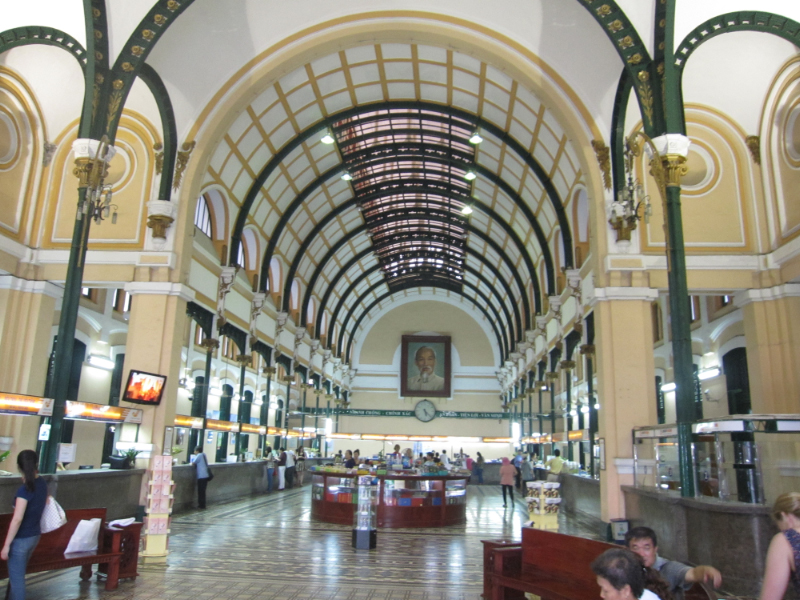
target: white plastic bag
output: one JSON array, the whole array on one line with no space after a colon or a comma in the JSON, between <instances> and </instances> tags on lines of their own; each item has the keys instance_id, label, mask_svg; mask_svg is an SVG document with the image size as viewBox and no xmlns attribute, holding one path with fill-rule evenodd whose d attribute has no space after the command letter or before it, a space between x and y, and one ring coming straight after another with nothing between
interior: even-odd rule
<instances>
[{"instance_id":1,"label":"white plastic bag","mask_svg":"<svg viewBox=\"0 0 800 600\"><path fill-rule=\"evenodd\" d=\"M96 552L98 548L98 541L101 522L101 518L95 518L90 520L81 520L75 530L66 549L65 554L84 552Z\"/></svg>"},{"instance_id":2,"label":"white plastic bag","mask_svg":"<svg viewBox=\"0 0 800 600\"><path fill-rule=\"evenodd\" d=\"M48 533L60 528L67 523L67 519L63 509L53 497L48 495L43 513L40 522L40 529L41 533Z\"/></svg>"}]
</instances>

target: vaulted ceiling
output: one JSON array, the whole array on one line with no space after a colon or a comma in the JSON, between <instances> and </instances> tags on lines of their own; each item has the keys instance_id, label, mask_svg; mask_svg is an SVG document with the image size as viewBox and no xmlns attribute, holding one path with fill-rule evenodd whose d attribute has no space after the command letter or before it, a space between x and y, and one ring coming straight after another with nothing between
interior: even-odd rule
<instances>
[{"instance_id":1,"label":"vaulted ceiling","mask_svg":"<svg viewBox=\"0 0 800 600\"><path fill-rule=\"evenodd\" d=\"M293 281L299 282L302 300L298 325L311 325L320 334L324 315L346 333L329 342L340 353L366 308L377 305L410 288L433 287L469 298L490 321L503 354L509 353L542 305L542 296L555 293L555 277L560 268L573 266L572 223L573 200L584 184L576 150L555 116L533 92L493 66L453 50L427 44L363 44L308 63L285 75L251 101L214 150L205 177L205 186L219 190L227 201L232 228L231 259L235 258L245 230L259 240L261 288L267 288L269 266L280 260L283 275L282 308L288 312ZM316 322L306 323L310 302L315 303Z\"/></svg>"}]
</instances>

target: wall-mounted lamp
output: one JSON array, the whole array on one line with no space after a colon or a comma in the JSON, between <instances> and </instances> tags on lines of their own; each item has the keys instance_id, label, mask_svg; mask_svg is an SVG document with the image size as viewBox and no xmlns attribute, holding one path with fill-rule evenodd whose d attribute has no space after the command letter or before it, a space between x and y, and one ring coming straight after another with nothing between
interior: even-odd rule
<instances>
[{"instance_id":1,"label":"wall-mounted lamp","mask_svg":"<svg viewBox=\"0 0 800 600\"><path fill-rule=\"evenodd\" d=\"M711 368L705 369L698 372L698 379L702 381L713 378L719 376L721 371L719 367L713 367Z\"/></svg>"},{"instance_id":2,"label":"wall-mounted lamp","mask_svg":"<svg viewBox=\"0 0 800 600\"><path fill-rule=\"evenodd\" d=\"M666 383L661 386L661 391L667 393L665 392L670 392L675 391L676 387L677 387L675 382L669 382L671 383Z\"/></svg>"},{"instance_id":3,"label":"wall-mounted lamp","mask_svg":"<svg viewBox=\"0 0 800 600\"><path fill-rule=\"evenodd\" d=\"M349 172L345 172L341 175L341 179L345 181L350 181L354 178L352 176Z\"/></svg>"},{"instance_id":4,"label":"wall-mounted lamp","mask_svg":"<svg viewBox=\"0 0 800 600\"><path fill-rule=\"evenodd\" d=\"M464 178L469 181L472 181L476 179L477 175L474 171L470 170L464 175Z\"/></svg>"},{"instance_id":5,"label":"wall-mounted lamp","mask_svg":"<svg viewBox=\"0 0 800 600\"><path fill-rule=\"evenodd\" d=\"M469 138L469 142L474 145L480 144L483 140L483 139L479 134L477 130L476 131L472 133L471 137Z\"/></svg>"},{"instance_id":6,"label":"wall-mounted lamp","mask_svg":"<svg viewBox=\"0 0 800 600\"><path fill-rule=\"evenodd\" d=\"M326 131L320 140L323 143L329 145L334 143L335 142L335 138L333 136L330 131L326 130Z\"/></svg>"},{"instance_id":7,"label":"wall-mounted lamp","mask_svg":"<svg viewBox=\"0 0 800 600\"><path fill-rule=\"evenodd\" d=\"M87 360L88 364L94 367L106 370L113 371L115 367L115 361L108 358L96 355L90 355Z\"/></svg>"}]
</instances>

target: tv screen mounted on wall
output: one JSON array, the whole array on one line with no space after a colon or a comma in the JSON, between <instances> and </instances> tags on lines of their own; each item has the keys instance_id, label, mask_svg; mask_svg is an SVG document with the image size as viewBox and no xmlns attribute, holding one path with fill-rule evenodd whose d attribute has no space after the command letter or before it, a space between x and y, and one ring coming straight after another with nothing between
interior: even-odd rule
<instances>
[{"instance_id":1,"label":"tv screen mounted on wall","mask_svg":"<svg viewBox=\"0 0 800 600\"><path fill-rule=\"evenodd\" d=\"M122 400L133 403L145 405L151 405L155 406L160 404L163 394L167 378L166 376L132 370L131 369Z\"/></svg>"}]
</instances>

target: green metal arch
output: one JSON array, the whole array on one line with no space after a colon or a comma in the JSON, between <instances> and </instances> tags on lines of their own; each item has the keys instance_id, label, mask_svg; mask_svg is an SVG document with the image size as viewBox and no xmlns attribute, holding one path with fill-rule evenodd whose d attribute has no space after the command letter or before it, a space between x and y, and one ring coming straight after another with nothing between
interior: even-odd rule
<instances>
[{"instance_id":1,"label":"green metal arch","mask_svg":"<svg viewBox=\"0 0 800 600\"><path fill-rule=\"evenodd\" d=\"M737 11L716 16L696 28L688 34L676 49L674 67L678 72L678 91L681 98L683 97L683 75L686 64L691 55L704 43L722 34L740 31L751 31L771 34L782 38L800 48L800 23L786 17L772 13L756 11ZM685 134L686 128L684 111L680 110L680 130Z\"/></svg>"},{"instance_id":2,"label":"green metal arch","mask_svg":"<svg viewBox=\"0 0 800 600\"><path fill-rule=\"evenodd\" d=\"M154 98L159 111L162 124L163 150L163 162L158 199L170 200L175 161L177 153L177 129L175 116L169 93L160 76L150 65L145 63L140 68L138 76L149 88Z\"/></svg>"},{"instance_id":3,"label":"green metal arch","mask_svg":"<svg viewBox=\"0 0 800 600\"><path fill-rule=\"evenodd\" d=\"M386 281L379 281L360 295L348 312L342 323L339 339L336 341L338 356L349 357L352 343L359 326L364 317L369 313L371 309L383 299L405 290L423 287L440 287L432 284L421 285L414 282L407 282L400 286L383 294L365 309L361 313L348 336L346 351L342 356L342 349L344 337L347 333L347 324L356 308L363 303L367 295L371 293L381 285L386 285ZM487 319L494 330L498 342L498 346L501 350L501 360L505 360L510 351L509 339L503 334L508 332L498 328L498 324L501 320L498 314L489 300L477 287L465 281L464 285L470 288L485 302L482 306L464 292L443 288L460 295L470 301ZM489 316L490 310L497 322Z\"/></svg>"},{"instance_id":4,"label":"green metal arch","mask_svg":"<svg viewBox=\"0 0 800 600\"><path fill-rule=\"evenodd\" d=\"M658 109L661 104L659 78L653 66L653 61L637 31L625 13L614 0L604 0L600 3L593 0L579 0L580 4L592 15L613 45L618 55L636 83L636 93L645 123L645 130L651 135L658 135L663 127L663 111Z\"/></svg>"},{"instance_id":5,"label":"green metal arch","mask_svg":"<svg viewBox=\"0 0 800 600\"><path fill-rule=\"evenodd\" d=\"M716 16L696 28L686 36L675 51L675 68L682 72L690 56L705 42L722 34L738 31L752 31L773 34L794 44L800 48L800 23L786 17L772 13L757 11L737 11Z\"/></svg>"},{"instance_id":6,"label":"green metal arch","mask_svg":"<svg viewBox=\"0 0 800 600\"><path fill-rule=\"evenodd\" d=\"M34 44L43 44L63 49L73 55L78 62L83 72L87 70L88 54L86 49L74 38L68 34L55 28L40 26L24 26L3 31L0 35L0 54L14 48Z\"/></svg>"}]
</instances>

